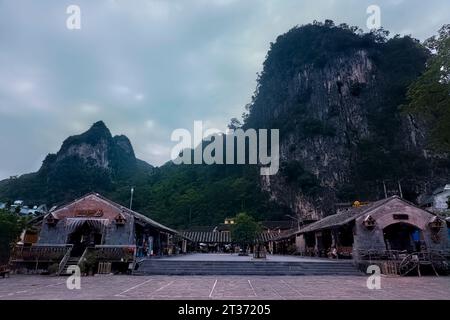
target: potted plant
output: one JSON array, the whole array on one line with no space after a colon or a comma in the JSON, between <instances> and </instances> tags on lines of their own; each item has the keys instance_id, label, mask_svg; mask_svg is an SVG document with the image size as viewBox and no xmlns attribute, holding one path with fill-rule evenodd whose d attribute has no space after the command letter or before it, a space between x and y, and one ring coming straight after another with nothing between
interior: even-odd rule
<instances>
[{"instance_id":1,"label":"potted plant","mask_svg":"<svg viewBox=\"0 0 450 320\"><path fill-rule=\"evenodd\" d=\"M97 262L97 257L94 251L90 250L86 253L86 255L81 259L83 259L80 263L80 270L83 275L88 275L90 276L94 274L94 272Z\"/></svg>"}]
</instances>

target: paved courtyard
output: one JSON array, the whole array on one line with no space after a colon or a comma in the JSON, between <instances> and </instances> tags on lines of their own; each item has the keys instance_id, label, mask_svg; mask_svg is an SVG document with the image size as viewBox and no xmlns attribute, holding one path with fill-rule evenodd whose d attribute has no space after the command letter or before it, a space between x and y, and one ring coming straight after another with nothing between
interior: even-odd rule
<instances>
[{"instance_id":1,"label":"paved courtyard","mask_svg":"<svg viewBox=\"0 0 450 320\"><path fill-rule=\"evenodd\" d=\"M267 300L342 299L386 300L405 299L415 299L450 300L450 277L381 277L381 290L368 290L366 284L367 277L363 276L287 276L283 277L239 276L98 276L81 278L81 290L69 290L66 285L67 277L59 277L24 275L13 275L9 278L0 279L0 300L40 299L63 300L134 299L184 299L202 300L217 299L256 300L260 299Z\"/></svg>"}]
</instances>

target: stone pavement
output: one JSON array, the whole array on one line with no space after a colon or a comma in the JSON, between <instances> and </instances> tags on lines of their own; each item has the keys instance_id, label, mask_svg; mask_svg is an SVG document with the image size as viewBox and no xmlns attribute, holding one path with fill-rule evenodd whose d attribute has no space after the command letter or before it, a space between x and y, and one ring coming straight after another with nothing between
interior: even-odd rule
<instances>
[{"instance_id":1,"label":"stone pavement","mask_svg":"<svg viewBox=\"0 0 450 320\"><path fill-rule=\"evenodd\" d=\"M278 277L246 276L105 276L81 277L81 290L69 290L66 286L67 277L59 277L24 275L13 275L9 278L0 279L0 300L41 299L62 300L145 299L153 300L168 299L189 299L198 300L219 299L242 300L304 300L353 299L376 300L415 299L450 300L450 277L381 277L381 290L369 290L366 285L367 277L363 276L282 276Z\"/></svg>"}]
</instances>

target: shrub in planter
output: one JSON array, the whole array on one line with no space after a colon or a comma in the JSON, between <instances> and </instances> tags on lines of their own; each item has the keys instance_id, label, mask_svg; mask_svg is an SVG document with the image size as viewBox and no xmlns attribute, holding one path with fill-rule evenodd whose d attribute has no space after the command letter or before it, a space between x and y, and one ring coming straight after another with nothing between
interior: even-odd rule
<instances>
[{"instance_id":1,"label":"shrub in planter","mask_svg":"<svg viewBox=\"0 0 450 320\"><path fill-rule=\"evenodd\" d=\"M56 275L59 270L59 265L60 264L55 263L51 264L48 268L48 274L51 275Z\"/></svg>"},{"instance_id":2,"label":"shrub in planter","mask_svg":"<svg viewBox=\"0 0 450 320\"><path fill-rule=\"evenodd\" d=\"M80 263L80 270L82 274L87 275L91 275L95 272L95 268L97 264L97 257L94 251L88 251L88 252Z\"/></svg>"}]
</instances>

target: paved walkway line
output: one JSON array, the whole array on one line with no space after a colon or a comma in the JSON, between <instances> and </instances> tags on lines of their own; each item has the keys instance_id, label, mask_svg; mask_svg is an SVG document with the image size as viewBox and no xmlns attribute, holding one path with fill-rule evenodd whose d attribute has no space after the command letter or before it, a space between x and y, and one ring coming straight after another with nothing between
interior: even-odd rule
<instances>
[{"instance_id":1,"label":"paved walkway line","mask_svg":"<svg viewBox=\"0 0 450 320\"><path fill-rule=\"evenodd\" d=\"M252 290L255 297L257 297L256 291L255 290L252 284L251 283L250 279L248 279L248 282Z\"/></svg>"},{"instance_id":2,"label":"paved walkway line","mask_svg":"<svg viewBox=\"0 0 450 320\"><path fill-rule=\"evenodd\" d=\"M156 293L168 287L174 283L174 281L170 281L170 282L164 285L151 293L149 296L150 297Z\"/></svg>"},{"instance_id":3,"label":"paved walkway line","mask_svg":"<svg viewBox=\"0 0 450 320\"><path fill-rule=\"evenodd\" d=\"M269 287L271 291L275 293L281 300L286 300L286 298L284 297L276 290L274 288L271 284L270 287Z\"/></svg>"},{"instance_id":4,"label":"paved walkway line","mask_svg":"<svg viewBox=\"0 0 450 320\"><path fill-rule=\"evenodd\" d=\"M134 286L120 293L115 295L116 297L120 297L122 296L123 298L123 294L124 294L141 286L146 284L147 283L151 281L153 281L153 279L150 279L144 282Z\"/></svg>"},{"instance_id":5,"label":"paved walkway line","mask_svg":"<svg viewBox=\"0 0 450 320\"><path fill-rule=\"evenodd\" d=\"M212 298L212 296L218 281L218 279L215 279L215 281L211 291L209 295L209 298Z\"/></svg>"},{"instance_id":6,"label":"paved walkway line","mask_svg":"<svg viewBox=\"0 0 450 320\"><path fill-rule=\"evenodd\" d=\"M11 297L15 295L32 292L38 290L55 286L58 286L62 284L64 284L67 282L63 281L65 282L60 282L53 284L43 286L35 287L30 288L30 289L13 292L8 293L3 295L0 295L0 298L5 297Z\"/></svg>"},{"instance_id":7,"label":"paved walkway line","mask_svg":"<svg viewBox=\"0 0 450 320\"><path fill-rule=\"evenodd\" d=\"M57 283L55 284L51 284L44 287L47 287L58 286L62 284L66 284L67 282L68 281L64 281L62 282Z\"/></svg>"},{"instance_id":8,"label":"paved walkway line","mask_svg":"<svg viewBox=\"0 0 450 320\"><path fill-rule=\"evenodd\" d=\"M289 283L284 280L281 280L282 284L283 283L289 288L299 295L299 297L304 297L304 294L303 294L295 288L290 285Z\"/></svg>"}]
</instances>

